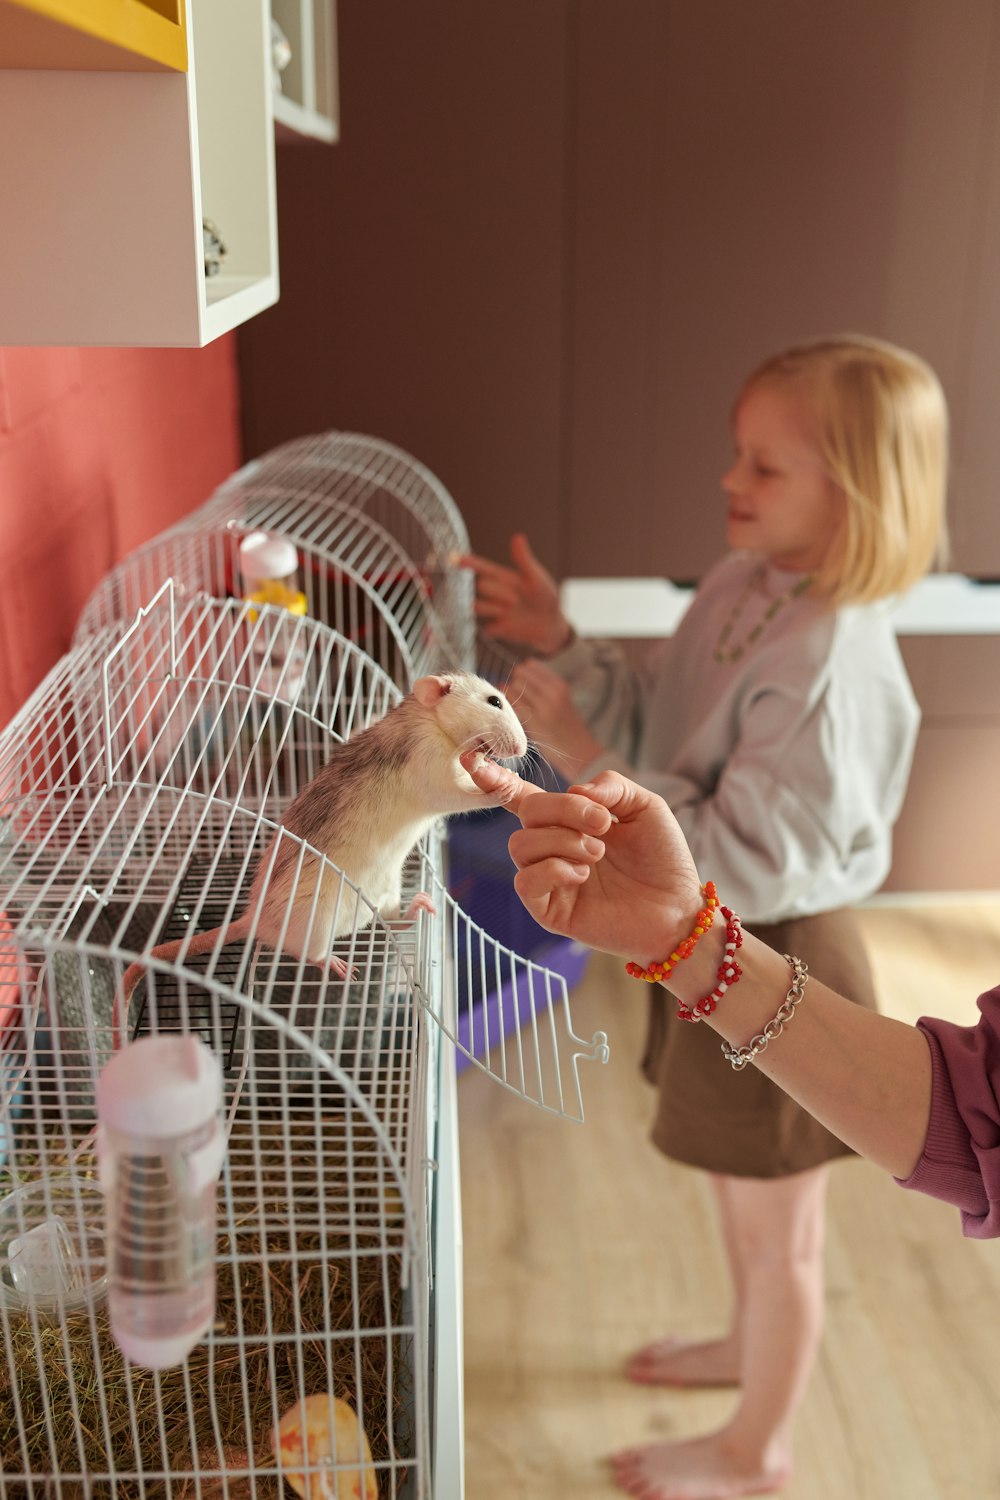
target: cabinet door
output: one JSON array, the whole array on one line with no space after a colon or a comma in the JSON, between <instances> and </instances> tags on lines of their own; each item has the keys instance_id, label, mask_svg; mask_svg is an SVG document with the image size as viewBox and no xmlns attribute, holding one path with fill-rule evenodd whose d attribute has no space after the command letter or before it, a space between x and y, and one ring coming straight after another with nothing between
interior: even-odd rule
<instances>
[{"instance_id":1,"label":"cabinet door","mask_svg":"<svg viewBox=\"0 0 1000 1500\"><path fill-rule=\"evenodd\" d=\"M271 15L281 32L277 42L282 55L275 60L273 72L274 110L278 141L312 138L332 143L339 137L339 107L335 0L271 0Z\"/></svg>"}]
</instances>

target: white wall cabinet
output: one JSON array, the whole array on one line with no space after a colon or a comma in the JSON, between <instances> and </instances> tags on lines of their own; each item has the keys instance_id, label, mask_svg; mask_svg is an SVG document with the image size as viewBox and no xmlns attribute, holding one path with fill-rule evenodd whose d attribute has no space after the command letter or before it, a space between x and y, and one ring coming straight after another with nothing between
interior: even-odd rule
<instances>
[{"instance_id":1,"label":"white wall cabinet","mask_svg":"<svg viewBox=\"0 0 1000 1500\"><path fill-rule=\"evenodd\" d=\"M274 144L274 92L270 0L95 0L0 0L0 137L9 145L0 162L3 231L0 235L0 345L202 346L273 304L279 293ZM299 0L297 93L281 107L304 133L332 140L335 78L333 0ZM216 275L206 275L202 225L207 217L217 228L227 252ZM117 35L106 17L128 15L129 8L140 17L127 36ZM183 46L174 30L168 48L155 29L168 19L175 5Z\"/></svg>"}]
</instances>

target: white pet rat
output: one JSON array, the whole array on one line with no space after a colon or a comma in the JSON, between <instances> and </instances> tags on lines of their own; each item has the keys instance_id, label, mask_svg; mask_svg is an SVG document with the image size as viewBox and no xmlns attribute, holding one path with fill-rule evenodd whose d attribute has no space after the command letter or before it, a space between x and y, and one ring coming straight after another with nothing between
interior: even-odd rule
<instances>
[{"instance_id":1,"label":"white pet rat","mask_svg":"<svg viewBox=\"0 0 1000 1500\"><path fill-rule=\"evenodd\" d=\"M465 672L418 678L408 695L382 718L335 747L323 768L290 804L281 826L297 838L274 836L260 858L244 913L227 925L155 946L147 956L167 961L204 955L225 944L254 940L347 978L347 965L332 953L333 942L354 930L364 912L339 877L340 870L387 919L399 915L403 866L410 852L440 816L498 805L502 797L480 792L458 757L472 748L493 759L521 758L528 750L524 729L503 693L487 680ZM131 994L146 967L146 959L130 966L123 977L121 1017L123 1029ZM406 916L422 907L433 910L427 896L416 896ZM336 871L302 846L299 840L325 855Z\"/></svg>"}]
</instances>

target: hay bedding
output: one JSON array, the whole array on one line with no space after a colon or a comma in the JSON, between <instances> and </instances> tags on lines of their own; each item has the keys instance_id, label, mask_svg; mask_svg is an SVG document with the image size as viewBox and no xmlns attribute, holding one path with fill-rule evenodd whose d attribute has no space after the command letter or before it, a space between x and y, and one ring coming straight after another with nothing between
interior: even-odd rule
<instances>
[{"instance_id":1,"label":"hay bedding","mask_svg":"<svg viewBox=\"0 0 1000 1500\"><path fill-rule=\"evenodd\" d=\"M0 1318L0 1415L0 1467L0 1492L15 1500L30 1493L24 1474L36 1480L59 1473L62 1493L194 1500L196 1471L202 1476L201 1496L220 1491L219 1472L226 1469L228 1496L276 1497L282 1485L272 1472L271 1433L275 1421L303 1395L328 1390L361 1412L374 1461L399 1465L413 1454L411 1342L401 1319L398 1254L403 1242L398 1196L384 1178L376 1142L368 1127L352 1119L324 1120L320 1160L315 1121L298 1129L290 1122L256 1128L257 1148L238 1124L231 1137L226 1175L233 1213L228 1225L221 1188L215 1338L196 1347L182 1367L157 1373L127 1364L110 1335L106 1306L70 1316L63 1325L39 1323L38 1343L28 1317L9 1310L10 1350L6 1358ZM322 1171L324 1223L305 1195L310 1180L316 1197ZM13 1415L15 1396L27 1430L27 1466ZM270 1137L278 1149L253 1167L262 1140ZM389 1495L392 1467L379 1473L380 1494ZM396 1494L405 1474L396 1466Z\"/></svg>"}]
</instances>

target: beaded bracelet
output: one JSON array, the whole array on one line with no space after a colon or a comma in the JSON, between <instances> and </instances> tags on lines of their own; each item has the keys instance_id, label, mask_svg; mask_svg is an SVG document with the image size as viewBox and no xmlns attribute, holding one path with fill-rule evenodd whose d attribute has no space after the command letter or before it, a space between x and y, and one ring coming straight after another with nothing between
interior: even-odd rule
<instances>
[{"instance_id":1,"label":"beaded bracelet","mask_svg":"<svg viewBox=\"0 0 1000 1500\"><path fill-rule=\"evenodd\" d=\"M786 954L785 958L792 968L793 979L784 1001L773 1018L765 1024L761 1032L754 1036L746 1046L735 1048L725 1041L721 1043L722 1052L735 1071L740 1071L757 1057L767 1046L769 1042L780 1035L793 1016L795 1008L803 998L805 986L809 976L807 965L799 958Z\"/></svg>"},{"instance_id":2,"label":"beaded bracelet","mask_svg":"<svg viewBox=\"0 0 1000 1500\"><path fill-rule=\"evenodd\" d=\"M726 938L723 958L718 968L715 986L710 993L690 1007L678 999L677 1019L696 1022L700 1021L712 1013L727 990L738 982L742 975L742 969L735 961L735 953L743 944L741 920L729 907L721 906L721 911L726 920Z\"/></svg>"},{"instance_id":3,"label":"beaded bracelet","mask_svg":"<svg viewBox=\"0 0 1000 1500\"><path fill-rule=\"evenodd\" d=\"M667 959L651 964L646 968L634 962L626 963L626 972L632 977L645 980L650 983L662 982L672 971L677 963L691 954L697 942L713 925L715 911L719 904L716 888L710 879L701 886L701 894L706 904L699 912L692 933L680 942Z\"/></svg>"}]
</instances>

